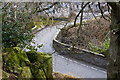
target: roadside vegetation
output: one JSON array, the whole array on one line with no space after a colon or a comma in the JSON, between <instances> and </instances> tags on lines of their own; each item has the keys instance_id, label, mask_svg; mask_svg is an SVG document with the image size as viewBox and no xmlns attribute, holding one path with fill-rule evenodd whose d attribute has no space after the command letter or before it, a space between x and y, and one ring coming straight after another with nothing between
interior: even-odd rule
<instances>
[{"instance_id":1,"label":"roadside vegetation","mask_svg":"<svg viewBox=\"0 0 120 80\"><path fill-rule=\"evenodd\" d=\"M79 78L75 78L74 76L67 75L56 72L54 72L52 73L54 80L81 80Z\"/></svg>"},{"instance_id":2,"label":"roadside vegetation","mask_svg":"<svg viewBox=\"0 0 120 80\"><path fill-rule=\"evenodd\" d=\"M34 28L36 24L37 27L35 28L43 28L57 23L62 21L51 19L54 17L48 17L45 15L42 16L37 14L33 14L32 9L31 11L29 10L31 5L34 7L36 5L32 5L32 3L29 4L25 3L13 3L7 2L9 3L4 3L2 9L2 48L2 56L0 56L0 60L2 60L3 64L3 65L0 65L1 66L2 66L2 78L5 79L12 79L10 80L16 79L31 78L35 79L40 78L43 80L49 80L49 78L52 80L53 80L53 74L52 76L53 71L52 64L52 55L48 53L45 53L37 52L38 48L40 48L44 45L40 44L37 44L35 43L34 39L33 41L34 36L32 28ZM32 44L36 44L36 45L37 46L33 46ZM27 5L23 7L20 6L23 5ZM66 78L67 78L67 76L63 77ZM62 78L60 77L55 77L58 78Z\"/></svg>"},{"instance_id":3,"label":"roadside vegetation","mask_svg":"<svg viewBox=\"0 0 120 80\"><path fill-rule=\"evenodd\" d=\"M15 3L8 3L10 2L6 3L5 4L2 9L2 44L2 59L3 63L2 68L2 78L4 79L8 78L12 80L14 79L31 78L44 78L45 80L48 78L52 78L52 55L50 54L37 52L37 49L41 47L42 47L42 43L41 45L37 44L37 46L30 45L32 44L30 43L35 44L34 39L33 41L34 35L33 33L32 35L32 30L30 29L28 29L28 24L29 24L34 21L30 19L32 19L33 18L29 15L32 13L25 11L24 13L25 8L22 8L18 7L17 9L21 8L19 9L21 10L16 10L15 5ZM18 3L17 6L18 6L22 5ZM28 50L30 51L25 51ZM24 2L23 4L25 4ZM22 10L22 14L21 12ZM48 65L49 63L49 67Z\"/></svg>"},{"instance_id":4,"label":"roadside vegetation","mask_svg":"<svg viewBox=\"0 0 120 80\"><path fill-rule=\"evenodd\" d=\"M52 71L52 64L51 57L53 57L49 54L37 52L38 47L39 48L43 46L42 45L36 44L34 40L33 41L34 36L32 33L32 28L36 25L38 29L39 28L50 24L54 22L49 16L49 18L41 17L41 15L44 16L47 15L45 11L47 10L47 11L51 13L50 15L54 16L55 6L58 10L58 8L61 3L61 2L48 3L44 3L44 5L42 2L38 3L29 3L31 2L25 3L3 2L1 16L2 14L2 47L3 67L2 65L3 73L3 78L32 78L43 78L46 80L50 80L47 78L52 78L53 80ZM95 52L102 53L105 55L104 52L108 51L109 55L107 57L108 61L107 70L107 74L108 80L112 78L119 79L120 79L120 71L119 67L120 63L119 57L120 57L119 53L120 53L119 48L120 50L120 26L120 14L119 16L120 8L120 3L118 2L108 2L104 3L100 2L94 3L96 2L83 2L80 4L81 8L77 15L73 13L71 13L69 17L72 18L72 16L75 16L74 26L73 26L68 29L66 28L64 32L62 33L64 37L62 42L72 45L73 47L75 46L86 49L91 50ZM83 20L84 11L88 13L90 10L96 20L95 21L93 20L85 22ZM97 19L94 13L97 12L101 13L101 17ZM67 2L66 8L69 4L69 13L72 9L72 5L68 3ZM76 25L77 19L79 16L80 18L80 24ZM110 16L103 13L107 11L109 15L110 13ZM30 45L32 44L32 43L38 45L36 46ZM40 16L39 17L35 15L40 15ZM27 50L28 48L29 52L25 50ZM79 7L77 4L77 8ZM94 8L92 9L92 8L94 5ZM94 9L98 11L92 10ZM108 50L109 47L109 52Z\"/></svg>"},{"instance_id":5,"label":"roadside vegetation","mask_svg":"<svg viewBox=\"0 0 120 80\"><path fill-rule=\"evenodd\" d=\"M83 21L83 25L80 30L80 34L78 38L77 37L77 31L79 24L76 24L76 27L69 29L71 26L68 26L63 29L64 30L62 34L63 37L62 42L65 43L70 44L68 45L73 45L77 47L93 51L94 52L101 53L105 54L103 52L108 50L109 49L110 41L110 31L109 27L110 23L102 18L98 17L100 18L97 18L99 22L98 23L95 19L93 20ZM73 24L72 26L74 26Z\"/></svg>"}]
</instances>

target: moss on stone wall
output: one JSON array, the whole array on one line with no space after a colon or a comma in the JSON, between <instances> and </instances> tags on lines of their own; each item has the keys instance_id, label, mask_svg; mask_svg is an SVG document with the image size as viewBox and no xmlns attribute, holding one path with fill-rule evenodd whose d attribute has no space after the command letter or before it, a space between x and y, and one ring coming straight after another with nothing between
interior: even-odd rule
<instances>
[{"instance_id":1,"label":"moss on stone wall","mask_svg":"<svg viewBox=\"0 0 120 80\"><path fill-rule=\"evenodd\" d=\"M51 74L53 70L52 69L52 55L50 54L42 53L34 51L31 51L27 52L27 55L31 63L32 63L31 68L34 78L35 77L49 78L52 78L52 74Z\"/></svg>"},{"instance_id":2,"label":"moss on stone wall","mask_svg":"<svg viewBox=\"0 0 120 80\"><path fill-rule=\"evenodd\" d=\"M4 71L2 71L2 78L8 78L12 77L13 78L17 78L17 76L13 74L8 73Z\"/></svg>"},{"instance_id":3,"label":"moss on stone wall","mask_svg":"<svg viewBox=\"0 0 120 80\"><path fill-rule=\"evenodd\" d=\"M47 54L34 51L32 51L26 52L21 49L22 48L16 47L12 47L14 48L8 48L4 49L3 58L3 78L7 78L11 77L8 75L14 74L14 75L18 77L16 78L44 78L46 80L46 78L52 78L52 56L51 54Z\"/></svg>"},{"instance_id":4,"label":"moss on stone wall","mask_svg":"<svg viewBox=\"0 0 120 80\"><path fill-rule=\"evenodd\" d=\"M28 59L26 54L25 51L24 52L21 48L17 47L12 47L14 48L7 48L5 49L5 53L3 53L3 66L8 69L11 71L9 72L17 72L15 73L20 74L22 70L22 67L26 66L26 62L30 63L29 59Z\"/></svg>"},{"instance_id":5,"label":"moss on stone wall","mask_svg":"<svg viewBox=\"0 0 120 80\"><path fill-rule=\"evenodd\" d=\"M28 66L22 68L21 76L20 74L18 78L32 78L32 74L30 68L31 67L26 67Z\"/></svg>"}]
</instances>

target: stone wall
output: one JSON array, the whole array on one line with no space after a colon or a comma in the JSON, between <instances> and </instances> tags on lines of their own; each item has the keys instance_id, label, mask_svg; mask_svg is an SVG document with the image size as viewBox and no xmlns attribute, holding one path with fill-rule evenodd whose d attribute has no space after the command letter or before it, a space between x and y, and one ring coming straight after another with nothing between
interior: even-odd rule
<instances>
[{"instance_id":1,"label":"stone wall","mask_svg":"<svg viewBox=\"0 0 120 80\"><path fill-rule=\"evenodd\" d=\"M44 80L48 79L48 78L52 80L52 73L53 69L52 64L52 56L51 54L41 53L36 51L32 51L26 52L21 49L22 48L16 47L12 47L14 48L7 48L4 50L3 57L3 66L2 79L8 79L12 80L16 79L15 80L19 79L21 80L25 78L28 79L33 78L35 80L42 80L40 79Z\"/></svg>"},{"instance_id":2,"label":"stone wall","mask_svg":"<svg viewBox=\"0 0 120 80\"><path fill-rule=\"evenodd\" d=\"M54 38L53 42L53 46L57 52L59 52L60 55L68 56L75 59L84 61L91 64L104 68L106 68L107 61L104 55L93 52L88 50L75 47L74 48L71 46L67 44L61 42L63 37L62 38L62 33L63 33L61 28L61 31L58 32Z\"/></svg>"}]
</instances>

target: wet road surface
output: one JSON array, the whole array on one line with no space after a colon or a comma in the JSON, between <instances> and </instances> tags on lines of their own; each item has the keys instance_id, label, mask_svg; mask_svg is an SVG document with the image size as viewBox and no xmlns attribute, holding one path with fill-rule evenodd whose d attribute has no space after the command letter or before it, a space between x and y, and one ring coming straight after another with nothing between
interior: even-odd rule
<instances>
[{"instance_id":1,"label":"wet road surface","mask_svg":"<svg viewBox=\"0 0 120 80\"><path fill-rule=\"evenodd\" d=\"M79 61L72 60L63 56L59 55L56 51L52 56L53 56L53 71L55 72L59 72L65 74L72 75L78 78L106 78L107 76L106 70L103 69L89 64L85 63L81 61L77 62ZM53 26L48 27L40 31L35 34L35 38L34 39L37 44L43 44L43 47L38 50L38 51L46 53L52 53L54 52L54 48L52 47L53 39L56 34L60 29L61 28L63 27L62 23L61 25Z\"/></svg>"}]
</instances>

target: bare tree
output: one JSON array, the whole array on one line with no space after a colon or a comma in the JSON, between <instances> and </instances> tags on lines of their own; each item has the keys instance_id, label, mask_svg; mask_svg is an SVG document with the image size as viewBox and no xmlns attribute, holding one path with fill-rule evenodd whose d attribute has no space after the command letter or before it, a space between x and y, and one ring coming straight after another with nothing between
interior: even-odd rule
<instances>
[{"instance_id":1,"label":"bare tree","mask_svg":"<svg viewBox=\"0 0 120 80\"><path fill-rule=\"evenodd\" d=\"M120 80L120 3L118 2L107 2L108 8L108 12L110 12L111 19L108 15L107 18L105 15L104 17L104 12L101 7L100 4L100 2L98 2L98 6L101 13L101 16L106 20L111 22L111 24L109 28L110 28L110 41L109 54L107 56L108 61L107 70L107 78L108 80L112 78L117 79L115 80ZM89 4L90 2L87 2L87 3L83 5L81 10L79 12L75 19L74 24L75 25L70 28L75 27L77 18L81 13L81 18L80 25L78 29L78 34L79 32L79 30L81 26L82 22L82 16L83 12L82 14L83 9L85 9L85 8L88 4L90 8L90 5ZM94 16L94 11L93 14Z\"/></svg>"}]
</instances>

